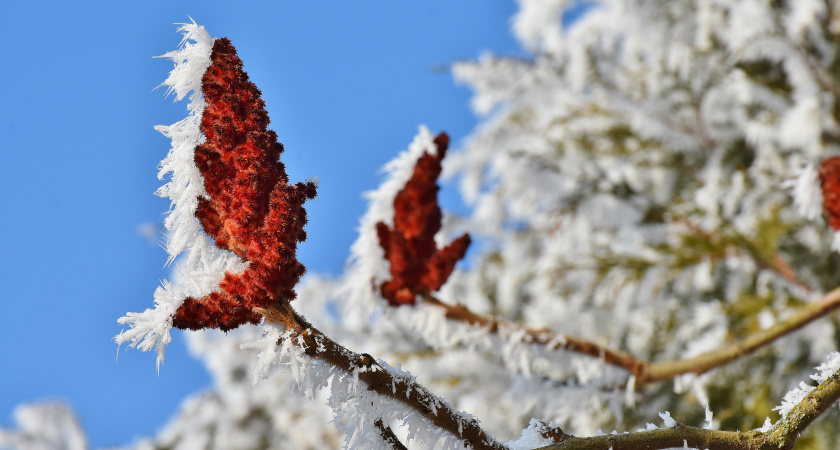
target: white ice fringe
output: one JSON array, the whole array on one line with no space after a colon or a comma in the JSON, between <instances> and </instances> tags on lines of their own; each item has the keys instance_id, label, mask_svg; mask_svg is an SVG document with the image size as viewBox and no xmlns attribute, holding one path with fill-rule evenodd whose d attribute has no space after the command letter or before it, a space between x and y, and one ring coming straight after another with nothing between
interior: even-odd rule
<instances>
[{"instance_id":1,"label":"white ice fringe","mask_svg":"<svg viewBox=\"0 0 840 450\"><path fill-rule=\"evenodd\" d=\"M203 177L194 162L194 148L205 140L199 127L205 103L201 91L201 79L210 62L213 40L204 28L194 22L180 25L178 30L183 36L178 48L161 56L174 61L175 66L161 86L167 86L167 95L174 93L177 102L189 95L188 117L169 126L158 125L154 128L172 140L170 151L160 164L158 176L162 181L169 174L169 181L155 193L171 200L170 211L164 222L166 233L165 249L170 254L166 264L172 263L186 248L186 256L182 264L177 265L176 283L163 282L154 294L154 309L147 309L141 313L128 313L117 322L131 326L113 339L119 344L129 342L129 346L145 351L156 350L158 370L164 359L165 347L171 340L172 316L186 297L203 297L217 288L226 271L240 272L248 266L232 253L216 248L202 231L195 215L199 196L206 196Z\"/></svg>"},{"instance_id":2,"label":"white ice fringe","mask_svg":"<svg viewBox=\"0 0 840 450\"><path fill-rule=\"evenodd\" d=\"M800 382L798 387L793 389L784 395L782 403L780 406L773 408L781 414L782 418L786 417L790 411L808 395L808 394L816 388L803 382ZM817 367L818 372L809 378L821 383L833 375L840 371L840 353L833 352L826 357L826 362Z\"/></svg>"},{"instance_id":3,"label":"white ice fringe","mask_svg":"<svg viewBox=\"0 0 840 450\"><path fill-rule=\"evenodd\" d=\"M799 215L809 220L816 220L820 218L822 214L823 199L819 177L818 173L812 164L807 164L800 172L796 179L786 183L785 186L791 188L791 193Z\"/></svg>"},{"instance_id":4,"label":"white ice fringe","mask_svg":"<svg viewBox=\"0 0 840 450\"><path fill-rule=\"evenodd\" d=\"M506 442L505 446L511 450L527 450L550 445L554 443L551 439L543 436L543 435L549 428L554 426L553 421L547 425L543 422L536 419L532 418L528 427L523 430L519 439L512 441Z\"/></svg>"},{"instance_id":5,"label":"white ice fringe","mask_svg":"<svg viewBox=\"0 0 840 450\"><path fill-rule=\"evenodd\" d=\"M375 423L380 418L387 427L394 423L406 428L408 442L414 442L421 448L437 448L458 449L465 448L461 436L455 436L436 426L416 411L389 397L380 395L368 389L364 382L360 381L359 374L369 370L387 370L395 380L407 380L420 389L427 392L410 373L392 367L382 360L369 367L358 367L349 372L307 355L304 349L306 345L300 336L278 325L263 323L263 336L252 343L242 344L241 349L259 350L257 365L253 369L255 384L267 376L273 363L286 367L296 385L308 399L313 399L315 391L329 386L330 394L328 404L334 412L334 423L340 432L345 435L345 449L387 448ZM443 404L440 399L428 397L426 402L434 415ZM464 424L476 419L467 414L458 413Z\"/></svg>"}]
</instances>

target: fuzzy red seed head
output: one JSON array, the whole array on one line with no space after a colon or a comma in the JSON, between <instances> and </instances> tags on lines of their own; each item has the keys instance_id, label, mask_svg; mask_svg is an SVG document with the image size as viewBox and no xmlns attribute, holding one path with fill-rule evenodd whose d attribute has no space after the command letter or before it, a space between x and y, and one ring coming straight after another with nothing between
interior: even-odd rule
<instances>
[{"instance_id":1,"label":"fuzzy red seed head","mask_svg":"<svg viewBox=\"0 0 840 450\"><path fill-rule=\"evenodd\" d=\"M377 234L386 259L390 262L391 280L382 284L380 290L383 297L393 306L415 304L416 295L438 291L451 274L457 261L463 258L470 243L469 234L463 235L441 250L436 247L434 236L440 230L442 215L437 198L438 189L437 180L441 171L441 162L449 145L449 138L444 132L435 137L436 154L425 153L418 159L411 177L394 199L394 229L382 222L377 223Z\"/></svg>"},{"instance_id":2,"label":"fuzzy red seed head","mask_svg":"<svg viewBox=\"0 0 840 450\"><path fill-rule=\"evenodd\" d=\"M267 128L270 121L260 92L242 69L242 64L229 40L225 38L215 41L211 55L211 63L203 77L202 89L207 105L203 113L200 129L207 140L195 149L195 162L203 177L208 198L200 198L196 214L206 233L214 239L218 247L233 252L251 265L241 274L226 274L218 291L200 299L188 298L174 316L173 326L190 329L217 328L228 330L248 322L258 323L261 316L252 310L256 307L265 307L281 298L291 301L296 296L294 288L306 269L296 258L297 243L305 240L306 211L303 207L304 201L316 197L316 186L310 182L289 185L284 165L278 160L284 148L278 141L275 133Z\"/></svg>"},{"instance_id":3,"label":"fuzzy red seed head","mask_svg":"<svg viewBox=\"0 0 840 450\"><path fill-rule=\"evenodd\" d=\"M823 198L823 208L828 220L829 225L836 231L840 231L840 157L832 157L823 161L820 168L819 173Z\"/></svg>"}]
</instances>

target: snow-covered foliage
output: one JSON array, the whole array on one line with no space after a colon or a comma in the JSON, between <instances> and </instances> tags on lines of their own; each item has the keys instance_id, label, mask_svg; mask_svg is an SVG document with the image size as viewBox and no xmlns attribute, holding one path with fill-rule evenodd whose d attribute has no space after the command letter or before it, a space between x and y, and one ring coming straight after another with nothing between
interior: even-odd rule
<instances>
[{"instance_id":1,"label":"snow-covered foliage","mask_svg":"<svg viewBox=\"0 0 840 450\"><path fill-rule=\"evenodd\" d=\"M513 28L533 57L525 59L489 57L455 66L455 77L475 90L473 106L487 118L461 151L452 154L446 173L460 177L463 196L476 206L468 231L497 244L451 281L441 297L538 328L546 327L658 361L677 360L706 352L777 322L839 283L831 231L821 218L822 199L815 167L838 152L837 83L836 11L827 11L823 2L611 1L597 2L576 22L564 30L556 12L565 2L522 1ZM712 411L729 410L733 416L722 426L729 429L759 426L753 419L739 421L752 406L782 396L783 381L803 374L802 358L814 363L837 346L833 321L804 330L750 359L676 386L712 398L733 398L727 405L711 402ZM661 387L644 389L647 406L637 403L640 420L666 408L677 417L695 417L698 405ZM733 381L748 373L750 379L775 380L766 389L741 389L749 380ZM592 388L587 397L596 404L607 404L609 395ZM602 416L594 414L582 433L601 427ZM551 410L533 416L559 423Z\"/></svg>"},{"instance_id":2,"label":"snow-covered foliage","mask_svg":"<svg viewBox=\"0 0 840 450\"><path fill-rule=\"evenodd\" d=\"M660 415L665 429L680 423L730 430L758 428L785 392L838 345L838 320L825 318L755 353L712 371L649 384L600 357L566 350L571 336L648 361L676 361L703 354L772 327L840 284L840 255L831 249L835 234L822 216L828 196L822 162L840 153L840 48L840 6L819 1L607 0L596 2L568 28L560 18L569 1L522 0L511 27L530 56L517 58L487 56L454 65L454 76L474 90L473 107L484 121L462 148L451 151L444 163L445 175L458 178L463 198L474 207L471 216L447 219L436 239L440 245L465 230L479 241L479 251L434 295L443 303L501 319L490 326L448 319L446 310L429 298L415 306L387 307L378 288L390 276L375 224L393 225L394 201L423 152L434 152L433 135L423 127L408 149L385 168L386 181L372 194L344 275L336 280L310 277L299 286L295 309L336 342L381 358L375 367L401 379L415 379L457 409L476 415L484 429L513 449L547 445L554 426L576 435L595 435L599 429L658 430L650 421ZM157 437L137 444L139 448L370 447L386 446L378 420L410 446L457 448L464 443L398 402L360 386L358 370L343 370L304 353L301 335L273 323L224 335L204 331L189 339L214 374L216 387L187 401L169 427ZM212 41L200 26L187 24L181 49L166 55L177 63L166 83L179 100L193 90L187 120L161 129L174 143L160 170L172 178L160 191L175 204L166 223L170 256L188 250L175 284L167 283L155 294L156 309L119 319L132 326L116 339L163 356L173 314L185 297L199 297L214 289L224 274L245 269L234 255L215 250L194 218L202 183L189 152L203 139L197 129L203 101L195 90ZM783 398L782 417L813 388L804 385ZM826 434L818 423L812 437L827 449L840 445L836 432ZM836 355L820 368L819 382L839 369Z\"/></svg>"},{"instance_id":3,"label":"snow-covered foliage","mask_svg":"<svg viewBox=\"0 0 840 450\"><path fill-rule=\"evenodd\" d=\"M66 404L56 401L46 401L36 403L19 405L12 414L17 426L17 430L7 430L0 428L0 449L31 450L84 450L88 448L86 436L75 414Z\"/></svg>"}]
</instances>

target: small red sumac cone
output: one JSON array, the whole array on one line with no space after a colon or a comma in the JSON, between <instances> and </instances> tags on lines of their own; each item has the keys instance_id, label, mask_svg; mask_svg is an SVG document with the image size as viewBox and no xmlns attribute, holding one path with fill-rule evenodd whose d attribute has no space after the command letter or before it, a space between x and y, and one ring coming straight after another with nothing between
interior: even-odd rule
<instances>
[{"instance_id":1,"label":"small red sumac cone","mask_svg":"<svg viewBox=\"0 0 840 450\"><path fill-rule=\"evenodd\" d=\"M464 234L442 249L436 247L434 236L440 230L442 216L437 197L438 189L437 180L441 171L441 162L448 148L449 138L444 132L435 137L436 154L425 153L418 159L411 177L403 188L396 196L394 202L394 229L382 222L376 224L379 242L390 265L391 280L384 282L380 288L381 294L392 306L405 305L414 305L418 294L425 294L439 290L451 274L457 261L463 258L470 243L470 235Z\"/></svg>"},{"instance_id":2,"label":"small red sumac cone","mask_svg":"<svg viewBox=\"0 0 840 450\"><path fill-rule=\"evenodd\" d=\"M242 69L242 64L229 40L225 38L215 41L211 55L211 63L202 79L202 90L207 104L199 127L207 140L195 149L195 162L204 179L205 189L209 198L199 198L196 216L207 234L212 237L219 248L231 251L250 264L244 272L236 274L226 273L218 291L199 299L187 298L173 317L173 326L183 329L217 328L227 331L245 323L258 323L262 317L252 310L256 307L265 308L280 298L292 301L296 296L294 288L306 269L296 258L297 243L305 240L306 212L302 204L316 196L316 185L311 182L290 185L284 166L279 160L283 148L274 132L268 129L269 119L261 94Z\"/></svg>"},{"instance_id":3,"label":"small red sumac cone","mask_svg":"<svg viewBox=\"0 0 840 450\"><path fill-rule=\"evenodd\" d=\"M823 199L823 208L830 226L836 231L840 231L840 157L832 157L823 161L819 170L819 175Z\"/></svg>"}]
</instances>

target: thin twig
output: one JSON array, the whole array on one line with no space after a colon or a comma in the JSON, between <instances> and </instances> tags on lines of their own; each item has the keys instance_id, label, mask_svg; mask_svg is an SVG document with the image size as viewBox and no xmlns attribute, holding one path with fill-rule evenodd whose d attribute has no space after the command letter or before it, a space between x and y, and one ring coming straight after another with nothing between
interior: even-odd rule
<instances>
[{"instance_id":1,"label":"thin twig","mask_svg":"<svg viewBox=\"0 0 840 450\"><path fill-rule=\"evenodd\" d=\"M376 420L374 424L379 431L382 438L385 442L391 446L392 450L407 450L407 447L400 442L398 438L395 434L390 427L386 426L381 418Z\"/></svg>"},{"instance_id":2,"label":"thin twig","mask_svg":"<svg viewBox=\"0 0 840 450\"><path fill-rule=\"evenodd\" d=\"M605 363L623 368L634 374L643 372L647 363L636 359L631 355L602 346L593 342L569 336L563 335L547 329L541 329L537 330L525 328L509 322L501 320L491 316L480 315L472 312L464 305L449 305L428 294L424 299L427 303L444 309L446 318L485 328L491 333L497 334L503 330L521 330L526 332L526 342L545 346L549 349L561 349L583 354L602 359Z\"/></svg>"},{"instance_id":3,"label":"thin twig","mask_svg":"<svg viewBox=\"0 0 840 450\"><path fill-rule=\"evenodd\" d=\"M527 342L545 346L550 349L558 348L595 357L601 359L607 364L623 368L635 376L635 386L658 381L672 379L680 375L691 373L702 374L750 354L784 336L836 310L840 305L840 288L836 288L818 301L803 306L793 315L769 328L755 333L741 341L688 359L653 363L637 359L630 355L586 340L564 335L545 329L536 330L527 328L489 316L475 314L463 305L449 305L430 295L424 297L427 303L444 309L446 318L482 327L493 333L498 333L502 330L522 330L528 335Z\"/></svg>"}]
</instances>

